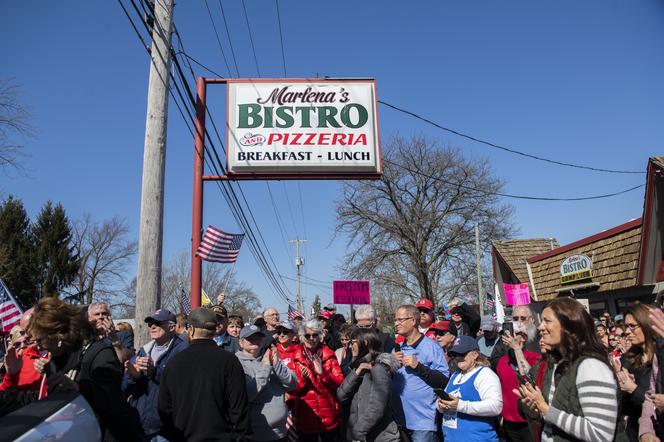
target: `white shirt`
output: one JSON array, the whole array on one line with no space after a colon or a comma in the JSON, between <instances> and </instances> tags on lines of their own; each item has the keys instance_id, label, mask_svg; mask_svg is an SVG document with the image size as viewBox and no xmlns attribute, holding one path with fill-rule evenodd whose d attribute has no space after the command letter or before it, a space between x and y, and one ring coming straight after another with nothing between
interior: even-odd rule
<instances>
[{"instance_id":1,"label":"white shirt","mask_svg":"<svg viewBox=\"0 0 664 442\"><path fill-rule=\"evenodd\" d=\"M483 368L476 377L473 384L480 396L480 401L468 401L460 399L457 408L458 412L476 416L482 416L487 417L500 415L503 401L500 380L498 376L488 367L477 367L466 373L461 373L453 380L453 385L460 385L469 379L479 370Z\"/></svg>"}]
</instances>

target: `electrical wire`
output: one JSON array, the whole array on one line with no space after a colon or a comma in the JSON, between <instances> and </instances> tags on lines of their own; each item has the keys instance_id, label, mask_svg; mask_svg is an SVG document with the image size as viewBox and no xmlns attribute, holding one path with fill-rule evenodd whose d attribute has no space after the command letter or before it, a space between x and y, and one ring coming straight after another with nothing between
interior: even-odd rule
<instances>
[{"instance_id":1,"label":"electrical wire","mask_svg":"<svg viewBox=\"0 0 664 442\"><path fill-rule=\"evenodd\" d=\"M261 75L255 47L252 33L249 21L246 7L245 0L241 0L242 5L245 19L248 31L252 49L254 59L256 67L258 77L261 77Z\"/></svg>"},{"instance_id":2,"label":"electrical wire","mask_svg":"<svg viewBox=\"0 0 664 442\"><path fill-rule=\"evenodd\" d=\"M280 37L281 51L283 67L284 77L287 77L286 62L285 56L284 43L282 29L281 17L280 15L279 0L275 0L276 5L276 9L278 21L279 33Z\"/></svg>"},{"instance_id":3,"label":"electrical wire","mask_svg":"<svg viewBox=\"0 0 664 442\"><path fill-rule=\"evenodd\" d=\"M224 10L223 5L221 0L218 0L219 5L221 10L222 16L224 23L227 36L231 50L231 52L238 77L240 77L240 74L235 53L231 38L229 29Z\"/></svg>"},{"instance_id":4,"label":"electrical wire","mask_svg":"<svg viewBox=\"0 0 664 442\"><path fill-rule=\"evenodd\" d=\"M473 191L489 195L495 195L515 199L546 201L583 201L607 198L624 194L645 186L645 184L641 184L633 187L612 193L592 196L566 198L556 197L540 197L520 195L511 194L499 192L494 192L476 188L459 183L455 183L441 178L432 176L427 174L390 161L383 158L383 162L403 169L411 173L419 175L450 185L464 189Z\"/></svg>"},{"instance_id":5,"label":"electrical wire","mask_svg":"<svg viewBox=\"0 0 664 442\"><path fill-rule=\"evenodd\" d=\"M220 49L222 54L223 59L229 73L229 77L233 76L225 54L215 23L207 0L205 0L205 3L214 32Z\"/></svg>"},{"instance_id":6,"label":"electrical wire","mask_svg":"<svg viewBox=\"0 0 664 442\"><path fill-rule=\"evenodd\" d=\"M622 174L643 174L646 172L640 171L617 170L574 164L550 159L538 156L514 149L483 140L456 130L445 127L431 120L421 116L411 111L407 110L386 102L382 100L378 100L379 103L400 112L411 116L417 119L427 123L442 130L470 140L482 144L508 152L517 155L544 162L566 167L588 170L598 172Z\"/></svg>"}]
</instances>

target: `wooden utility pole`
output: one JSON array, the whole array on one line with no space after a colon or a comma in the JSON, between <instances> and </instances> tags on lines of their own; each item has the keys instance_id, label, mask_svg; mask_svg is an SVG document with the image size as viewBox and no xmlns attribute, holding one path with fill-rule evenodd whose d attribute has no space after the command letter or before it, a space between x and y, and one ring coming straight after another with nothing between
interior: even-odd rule
<instances>
[{"instance_id":1,"label":"wooden utility pole","mask_svg":"<svg viewBox=\"0 0 664 442\"><path fill-rule=\"evenodd\" d=\"M476 255L477 278L478 294L479 305L480 315L482 316L484 315L485 307L483 291L482 286L482 278L481 265L480 263L481 259L480 242L480 238L479 223L476 223L475 229Z\"/></svg>"},{"instance_id":2,"label":"wooden utility pole","mask_svg":"<svg viewBox=\"0 0 664 442\"><path fill-rule=\"evenodd\" d=\"M302 313L301 295L300 284L301 272L301 268L304 264L304 259L300 257L299 250L299 244L302 243L307 242L307 240L296 239L294 240L290 240L289 243L296 243L296 259L295 261L297 273L297 310Z\"/></svg>"},{"instance_id":3,"label":"wooden utility pole","mask_svg":"<svg viewBox=\"0 0 664 442\"><path fill-rule=\"evenodd\" d=\"M151 60L149 82L143 166L138 256L135 334L137 348L148 340L148 329L143 320L161 306L161 283L164 189L169 82L173 0L154 0L154 24L152 33Z\"/></svg>"}]
</instances>

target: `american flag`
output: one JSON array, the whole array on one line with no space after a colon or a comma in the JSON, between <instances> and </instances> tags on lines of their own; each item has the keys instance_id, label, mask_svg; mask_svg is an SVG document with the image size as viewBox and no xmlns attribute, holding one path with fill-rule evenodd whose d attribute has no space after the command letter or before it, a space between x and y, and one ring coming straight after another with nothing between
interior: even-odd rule
<instances>
[{"instance_id":1,"label":"american flag","mask_svg":"<svg viewBox=\"0 0 664 442\"><path fill-rule=\"evenodd\" d=\"M13 326L17 325L22 315L22 311L14 299L3 281L0 278L0 332L7 333L11 330Z\"/></svg>"},{"instance_id":2,"label":"american flag","mask_svg":"<svg viewBox=\"0 0 664 442\"><path fill-rule=\"evenodd\" d=\"M217 229L212 226L208 226L200 244L197 249L196 256L207 261L225 263L234 263L237 259L244 236L244 234L229 234Z\"/></svg>"},{"instance_id":3,"label":"american flag","mask_svg":"<svg viewBox=\"0 0 664 442\"><path fill-rule=\"evenodd\" d=\"M188 316L192 311L190 302L190 298L185 293L184 289L181 289L180 305L182 313L186 314Z\"/></svg>"},{"instance_id":4,"label":"american flag","mask_svg":"<svg viewBox=\"0 0 664 442\"><path fill-rule=\"evenodd\" d=\"M288 307L288 312L287 316L289 320L292 320L296 318L300 318L304 319L304 315L302 313L295 309L289 304Z\"/></svg>"}]
</instances>

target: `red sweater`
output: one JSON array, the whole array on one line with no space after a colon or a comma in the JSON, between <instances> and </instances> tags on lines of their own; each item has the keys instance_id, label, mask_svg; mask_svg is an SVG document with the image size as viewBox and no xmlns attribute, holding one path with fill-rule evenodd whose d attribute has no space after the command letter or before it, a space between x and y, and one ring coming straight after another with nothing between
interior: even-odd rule
<instances>
[{"instance_id":1,"label":"red sweater","mask_svg":"<svg viewBox=\"0 0 664 442\"><path fill-rule=\"evenodd\" d=\"M519 415L518 406L518 397L514 394L513 390L518 388L519 384L516 372L509 364L509 356L505 355L499 361L497 365L496 371L501 381L501 386L503 398L503 404L502 415L505 420L511 422L523 423L527 421ZM532 366L541 359L541 355L537 353L524 350L523 353L528 363Z\"/></svg>"},{"instance_id":2,"label":"red sweater","mask_svg":"<svg viewBox=\"0 0 664 442\"><path fill-rule=\"evenodd\" d=\"M40 386L41 376L34 368L34 361L41 357L35 346L30 346L23 350L21 357L22 361L22 366L20 372L15 375L6 374L0 387L0 392L11 388L15 388L19 390L30 391L38 390Z\"/></svg>"}]
</instances>

